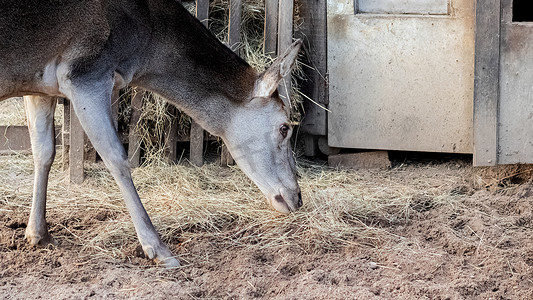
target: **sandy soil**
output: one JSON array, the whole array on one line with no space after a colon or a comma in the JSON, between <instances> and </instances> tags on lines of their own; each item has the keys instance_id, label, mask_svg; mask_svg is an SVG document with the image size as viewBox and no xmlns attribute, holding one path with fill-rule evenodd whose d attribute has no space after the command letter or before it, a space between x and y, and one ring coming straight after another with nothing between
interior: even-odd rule
<instances>
[{"instance_id":1,"label":"sandy soil","mask_svg":"<svg viewBox=\"0 0 533 300\"><path fill-rule=\"evenodd\" d=\"M83 215L71 216L67 207L62 214L51 214L48 221L59 244L56 248L38 249L29 248L23 239L28 207L13 207L2 209L15 194L0 194L0 298L7 299L229 299L497 299L533 299L533 189L526 183L501 187L495 191L473 188L473 172L467 171L464 176L450 183L448 174L471 168L468 161L446 161L428 168L423 164L402 165L393 171L353 172L363 180L368 177L394 176L416 189L418 181L431 178L434 185L451 185L449 192L457 201L437 205L433 195L420 194L413 199L409 216L398 220L364 219L367 225L380 229L383 236L375 241L365 242L356 239L337 249L314 249L288 245L274 251L241 244L230 246L224 240L236 232L231 226L215 235L198 233L194 239L173 241L170 246L184 265L176 270L161 270L140 255L135 243L123 245L124 259L85 253L80 245L71 242L77 230L91 230L92 224L98 223L98 218L86 220ZM68 221L76 217L84 222L75 226Z\"/></svg>"}]
</instances>

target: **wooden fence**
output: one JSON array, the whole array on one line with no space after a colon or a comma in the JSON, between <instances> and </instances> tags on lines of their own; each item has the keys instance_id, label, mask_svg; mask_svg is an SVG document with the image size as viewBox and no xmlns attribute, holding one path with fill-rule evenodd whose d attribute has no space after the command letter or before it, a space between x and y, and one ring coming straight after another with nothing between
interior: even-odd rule
<instances>
[{"instance_id":1,"label":"wooden fence","mask_svg":"<svg viewBox=\"0 0 533 300\"><path fill-rule=\"evenodd\" d=\"M327 105L327 84L325 54L326 49L325 20L325 0L308 0L299 8L308 23L299 34L305 40L304 47L307 53L305 63L314 67L307 71L309 80L303 87L305 94L323 105ZM64 120L62 128L56 128L56 143L63 143L63 168L69 171L71 183L81 183L84 179L83 165L85 161L96 160L96 154L90 145L69 101L65 99L58 99L58 103L64 105ZM288 48L293 41L293 0L265 0L265 33L264 52L274 56ZM168 147L166 154L170 161L176 161L178 155L176 147L178 141L190 141L190 155L189 159L192 164L200 167L203 163L204 141L212 138L196 123L192 121L189 137L177 136L178 127L177 120L173 120L170 125L170 129L165 137ZM129 125L129 134L119 132L119 136L123 143L128 145L128 157L133 168L139 166L141 157L141 138L135 129L140 118L143 97L143 93L136 93L131 100L132 113ZM7 150L25 151L30 149L28 130L21 126L0 127L0 153ZM235 51L239 51L242 10L243 6L243 0L230 0L228 32L228 46ZM304 119L303 130L315 135L319 133L325 136L325 114L318 111L311 106L309 116ZM208 27L209 0L196 0L196 16L204 25ZM233 164L233 160L223 145L221 156L221 164ZM113 94L113 114L118 116L118 91ZM170 115L176 115L175 107L168 107ZM280 93L283 97L287 92L284 85L280 89ZM115 125L118 129L118 117L115 120Z\"/></svg>"}]
</instances>

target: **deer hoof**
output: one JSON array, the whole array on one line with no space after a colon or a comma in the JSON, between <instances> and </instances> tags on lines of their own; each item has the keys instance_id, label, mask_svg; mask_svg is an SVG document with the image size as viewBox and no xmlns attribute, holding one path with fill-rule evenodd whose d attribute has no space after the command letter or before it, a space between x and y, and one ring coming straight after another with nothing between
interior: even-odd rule
<instances>
[{"instance_id":1,"label":"deer hoof","mask_svg":"<svg viewBox=\"0 0 533 300\"><path fill-rule=\"evenodd\" d=\"M147 258L155 260L157 264L167 268L175 268L180 266L179 261L173 256L171 252L165 245L159 247L147 246L142 247L145 254Z\"/></svg>"},{"instance_id":2,"label":"deer hoof","mask_svg":"<svg viewBox=\"0 0 533 300\"><path fill-rule=\"evenodd\" d=\"M57 246L57 243L55 239L48 233L43 236L43 235L34 234L26 233L25 236L26 239L31 246L39 246L46 247L50 245L53 246Z\"/></svg>"},{"instance_id":3,"label":"deer hoof","mask_svg":"<svg viewBox=\"0 0 533 300\"><path fill-rule=\"evenodd\" d=\"M181 267L180 266L180 264L178 260L174 257L168 257L164 259L157 259L157 263L168 269Z\"/></svg>"},{"instance_id":4,"label":"deer hoof","mask_svg":"<svg viewBox=\"0 0 533 300\"><path fill-rule=\"evenodd\" d=\"M148 258L150 259L154 259L156 255L155 256L155 251L153 247L149 246L143 246L143 251Z\"/></svg>"}]
</instances>

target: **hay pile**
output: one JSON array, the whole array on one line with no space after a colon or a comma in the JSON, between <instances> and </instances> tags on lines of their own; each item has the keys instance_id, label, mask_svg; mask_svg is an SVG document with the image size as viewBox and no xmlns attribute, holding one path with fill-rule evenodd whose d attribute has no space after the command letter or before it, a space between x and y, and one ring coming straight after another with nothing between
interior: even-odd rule
<instances>
[{"instance_id":1,"label":"hay pile","mask_svg":"<svg viewBox=\"0 0 533 300\"><path fill-rule=\"evenodd\" d=\"M532 182L533 174L533 165L529 164L515 164L511 165L500 165L493 167L479 167L475 168L474 179L474 187L481 189L488 189L494 191L501 189L506 189L517 184L530 183Z\"/></svg>"},{"instance_id":2,"label":"hay pile","mask_svg":"<svg viewBox=\"0 0 533 300\"><path fill-rule=\"evenodd\" d=\"M393 238L385 227L408 221L412 212L443 205L453 206L460 196L455 192L458 185L464 184L466 171L456 170L446 173L427 165L427 175L400 168L387 171L341 171L309 164L300 164L302 194L305 204L301 211L285 216L271 210L254 184L237 168L224 168L212 163L199 169L177 165L168 166L154 165L134 169L133 177L146 208L163 239L184 261L196 259L179 250L201 239L212 240L221 249L240 247L273 250L292 247L311 252L333 251L347 245L379 246ZM129 258L138 244L133 227L117 186L105 168L100 164L89 166L86 182L80 186L68 184L66 175L60 171L60 156L53 167L49 186L48 219L52 233L62 246L75 245L83 255ZM0 165L7 167L0 169L0 211L16 216L19 221L25 224L30 207L32 174L31 156L0 156Z\"/></svg>"},{"instance_id":3,"label":"hay pile","mask_svg":"<svg viewBox=\"0 0 533 300\"><path fill-rule=\"evenodd\" d=\"M24 104L24 101L22 97L15 97L0 101L0 126L26 126L27 122ZM55 113L54 118L56 125L61 125L63 122L63 108L61 105L57 105Z\"/></svg>"},{"instance_id":4,"label":"hay pile","mask_svg":"<svg viewBox=\"0 0 533 300\"><path fill-rule=\"evenodd\" d=\"M26 118L23 101L21 97L16 97L18 98L13 98L7 99L3 101L0 101L0 125L4 126L15 125L26 125Z\"/></svg>"}]
</instances>

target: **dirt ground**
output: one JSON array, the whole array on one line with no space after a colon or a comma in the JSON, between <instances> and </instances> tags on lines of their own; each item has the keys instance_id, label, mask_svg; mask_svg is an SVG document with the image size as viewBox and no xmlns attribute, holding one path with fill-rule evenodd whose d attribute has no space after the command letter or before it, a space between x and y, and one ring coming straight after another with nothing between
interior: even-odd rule
<instances>
[{"instance_id":1,"label":"dirt ground","mask_svg":"<svg viewBox=\"0 0 533 300\"><path fill-rule=\"evenodd\" d=\"M213 235L198 228L192 238L171 240L170 247L178 255L183 266L173 270L162 270L139 254L136 242L127 242L120 250L126 255L105 256L85 251L82 245L74 242L78 230L90 231L100 218L84 218L83 214L68 207L55 207L61 214L50 213L48 220L52 233L59 243L57 247L41 249L28 247L24 240L24 231L28 214L28 205L13 205L19 193L31 180L31 173L15 170L10 182L13 192L0 192L0 298L7 299L262 299L533 299L533 190L528 182L517 184L510 182L494 189L477 187L475 173L469 159L454 159L435 162L396 163L391 171L354 171L347 174L377 188L390 185L391 179L415 190L414 196L410 198L409 213L397 219L362 217L360 222L381 232L381 237L348 240L340 248L301 247L296 243L274 249L253 247L253 241L243 244L228 244L226 240L240 230L230 225ZM421 181L429 181L433 186L445 188L444 195L453 196L454 201L439 201L443 196L416 192ZM101 207L101 214L106 215L106 207ZM82 220L73 225L72 218ZM10 169L4 162L0 168ZM333 194L330 201L336 201Z\"/></svg>"}]
</instances>

